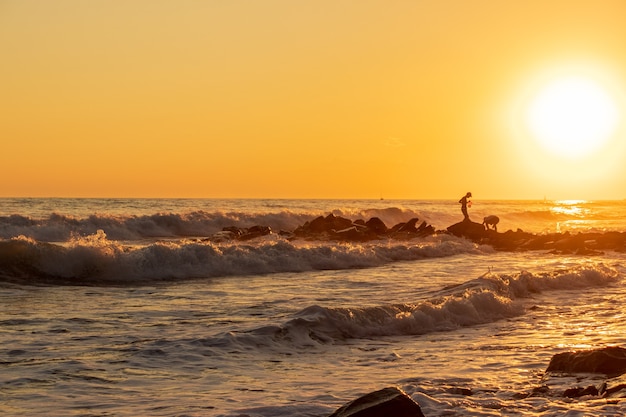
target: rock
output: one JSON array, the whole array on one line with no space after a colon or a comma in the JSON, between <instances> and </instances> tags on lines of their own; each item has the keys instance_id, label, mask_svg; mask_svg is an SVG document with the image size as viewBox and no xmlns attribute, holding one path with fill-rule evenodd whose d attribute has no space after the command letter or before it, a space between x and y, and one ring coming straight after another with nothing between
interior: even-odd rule
<instances>
[{"instance_id":1,"label":"rock","mask_svg":"<svg viewBox=\"0 0 626 417\"><path fill-rule=\"evenodd\" d=\"M365 224L370 230L377 234L383 234L387 233L388 229L384 222L379 218L377 217L373 217L368 220Z\"/></svg>"},{"instance_id":2,"label":"rock","mask_svg":"<svg viewBox=\"0 0 626 417\"><path fill-rule=\"evenodd\" d=\"M301 227L309 233L322 233L330 230L331 229L328 225L328 223L322 215L309 222L306 223Z\"/></svg>"},{"instance_id":3,"label":"rock","mask_svg":"<svg viewBox=\"0 0 626 417\"><path fill-rule=\"evenodd\" d=\"M411 219L409 222L399 224L390 229L388 229L384 222L378 217L373 217L366 222L360 219L353 221L330 214L325 217L321 216L296 228L292 233L296 237L310 239L327 239L345 241L367 241L377 239L393 237L400 238L410 238L427 236L435 233L435 228L423 221L417 228L418 218Z\"/></svg>"},{"instance_id":4,"label":"rock","mask_svg":"<svg viewBox=\"0 0 626 417\"><path fill-rule=\"evenodd\" d=\"M426 221L423 221L417 229L415 233L419 236L426 236L431 235L435 233L435 230L433 226L426 223Z\"/></svg>"},{"instance_id":5,"label":"rock","mask_svg":"<svg viewBox=\"0 0 626 417\"><path fill-rule=\"evenodd\" d=\"M456 395L471 396L473 395L473 391L469 388L457 387L451 387L447 389L446 388L446 392Z\"/></svg>"},{"instance_id":6,"label":"rock","mask_svg":"<svg viewBox=\"0 0 626 417\"><path fill-rule=\"evenodd\" d=\"M331 213L326 217L321 216L316 218L310 222L307 222L303 225L297 228L294 232L297 236L302 236L309 237L347 229L353 226L353 222L351 220L344 218L335 216Z\"/></svg>"},{"instance_id":7,"label":"rock","mask_svg":"<svg viewBox=\"0 0 626 417\"><path fill-rule=\"evenodd\" d=\"M417 232L417 229L415 225L417 224L418 218L412 218L407 222L401 225L396 231L396 232L415 233Z\"/></svg>"},{"instance_id":8,"label":"rock","mask_svg":"<svg viewBox=\"0 0 626 417\"><path fill-rule=\"evenodd\" d=\"M626 247L626 232L618 232L610 231L602 234L598 233L595 237L597 244L598 249L610 249L619 250L623 251Z\"/></svg>"},{"instance_id":9,"label":"rock","mask_svg":"<svg viewBox=\"0 0 626 417\"><path fill-rule=\"evenodd\" d=\"M482 224L473 222L468 220L463 221L455 224L448 227L447 230L452 234L459 237L464 237L474 241L479 241L489 235Z\"/></svg>"},{"instance_id":10,"label":"rock","mask_svg":"<svg viewBox=\"0 0 626 417\"><path fill-rule=\"evenodd\" d=\"M231 233L233 238L237 238L241 235L242 231L242 229L235 226L227 226L229 227L224 227L222 230L222 232Z\"/></svg>"},{"instance_id":11,"label":"rock","mask_svg":"<svg viewBox=\"0 0 626 417\"><path fill-rule=\"evenodd\" d=\"M330 417L424 417L419 405L400 389L395 387L391 387L370 393L358 398L336 410Z\"/></svg>"},{"instance_id":12,"label":"rock","mask_svg":"<svg viewBox=\"0 0 626 417\"><path fill-rule=\"evenodd\" d=\"M236 238L237 234L232 231L228 230L223 230L212 235L210 238L204 239L201 241L207 241L222 242L232 240Z\"/></svg>"},{"instance_id":13,"label":"rock","mask_svg":"<svg viewBox=\"0 0 626 417\"><path fill-rule=\"evenodd\" d=\"M366 227L356 224L346 229L335 231L334 230L330 233L330 237L336 240L351 241L364 241L369 240L377 237L374 235L372 235Z\"/></svg>"},{"instance_id":14,"label":"rock","mask_svg":"<svg viewBox=\"0 0 626 417\"><path fill-rule=\"evenodd\" d=\"M218 242L222 242L228 240L233 240L235 239L244 241L271 234L272 232L271 228L266 226L261 226L257 225L249 228L240 228L233 226L224 227L221 232L215 233L209 240Z\"/></svg>"},{"instance_id":15,"label":"rock","mask_svg":"<svg viewBox=\"0 0 626 417\"><path fill-rule=\"evenodd\" d=\"M586 388L579 387L567 389L564 391L563 396L569 398L576 398L589 395L594 396L598 396L599 392L596 386L591 385Z\"/></svg>"},{"instance_id":16,"label":"rock","mask_svg":"<svg viewBox=\"0 0 626 417\"><path fill-rule=\"evenodd\" d=\"M611 376L617 376L626 373L626 349L619 347L608 347L600 349L583 351L566 352L554 355L551 360L545 372L585 373L594 373L605 374Z\"/></svg>"},{"instance_id":17,"label":"rock","mask_svg":"<svg viewBox=\"0 0 626 417\"><path fill-rule=\"evenodd\" d=\"M397 224L390 229L388 231L387 235L398 238L407 238L422 237L432 235L436 232L433 226L429 225L424 221L417 227L415 226L419 220L418 218L414 218L406 222Z\"/></svg>"},{"instance_id":18,"label":"rock","mask_svg":"<svg viewBox=\"0 0 626 417\"><path fill-rule=\"evenodd\" d=\"M272 233L271 228L266 226L258 226L258 225L246 229L242 229L239 236L239 240L248 240L253 239L259 237L268 235Z\"/></svg>"},{"instance_id":19,"label":"rock","mask_svg":"<svg viewBox=\"0 0 626 417\"><path fill-rule=\"evenodd\" d=\"M622 391L626 390L626 384L618 384L618 385L610 387L604 387L604 390L601 390L600 394L607 398L616 397L623 398L625 395Z\"/></svg>"}]
</instances>

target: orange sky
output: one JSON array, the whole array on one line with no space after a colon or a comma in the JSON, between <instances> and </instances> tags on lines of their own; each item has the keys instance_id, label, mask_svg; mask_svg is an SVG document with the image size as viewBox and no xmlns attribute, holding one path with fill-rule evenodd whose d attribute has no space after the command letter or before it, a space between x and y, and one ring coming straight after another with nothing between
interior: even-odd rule
<instances>
[{"instance_id":1,"label":"orange sky","mask_svg":"<svg viewBox=\"0 0 626 417\"><path fill-rule=\"evenodd\" d=\"M3 157L0 166L0 196L143 197L358 198L457 199L469 189L476 199L626 199L626 33L624 1L503 1L497 0L325 1L65 0L0 0L0 133ZM528 102L544 80L572 74L590 77L606 89L619 110L619 125L606 145L593 154L576 160L564 160L539 148L527 132L522 115Z\"/></svg>"}]
</instances>

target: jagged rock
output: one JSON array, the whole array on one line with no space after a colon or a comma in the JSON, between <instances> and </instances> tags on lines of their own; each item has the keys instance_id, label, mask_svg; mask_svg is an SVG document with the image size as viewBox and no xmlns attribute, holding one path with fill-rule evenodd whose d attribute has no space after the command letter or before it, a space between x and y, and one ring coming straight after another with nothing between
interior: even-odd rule
<instances>
[{"instance_id":1,"label":"jagged rock","mask_svg":"<svg viewBox=\"0 0 626 417\"><path fill-rule=\"evenodd\" d=\"M384 388L384 389L367 394L339 408L332 414L328 417L424 417L419 405L400 389L395 387Z\"/></svg>"},{"instance_id":2,"label":"jagged rock","mask_svg":"<svg viewBox=\"0 0 626 417\"><path fill-rule=\"evenodd\" d=\"M368 220L365 224L368 228L369 229L375 233L379 234L383 234L387 233L388 229L384 222L379 218L377 217L373 217Z\"/></svg>"},{"instance_id":3,"label":"jagged rock","mask_svg":"<svg viewBox=\"0 0 626 417\"><path fill-rule=\"evenodd\" d=\"M554 355L551 360L545 372L586 373L596 373L617 376L626 373L626 349L619 347L608 347L594 350L566 352Z\"/></svg>"},{"instance_id":4,"label":"jagged rock","mask_svg":"<svg viewBox=\"0 0 626 417\"><path fill-rule=\"evenodd\" d=\"M299 236L305 236L318 235L337 231L347 229L354 224L351 220L335 216L331 213L326 217L320 216L311 221L306 223L295 230L294 233Z\"/></svg>"},{"instance_id":5,"label":"jagged rock","mask_svg":"<svg viewBox=\"0 0 626 417\"><path fill-rule=\"evenodd\" d=\"M387 237L401 237L408 238L431 235L436 230L425 222L422 222L419 227L416 227L418 219L412 219L406 223L400 223L389 230L381 219L376 217L371 218L366 222L362 220L351 221L351 220L329 214L325 217L321 216L295 229L293 235L301 238L328 239L351 241L365 241Z\"/></svg>"},{"instance_id":6,"label":"jagged rock","mask_svg":"<svg viewBox=\"0 0 626 417\"><path fill-rule=\"evenodd\" d=\"M396 232L415 233L417 232L416 224L419 219L417 218L412 218L407 222L401 225L396 231Z\"/></svg>"},{"instance_id":7,"label":"jagged rock","mask_svg":"<svg viewBox=\"0 0 626 417\"><path fill-rule=\"evenodd\" d=\"M426 223L426 221L423 221L417 229L416 232L418 236L426 236L431 235L435 233L435 230L433 226Z\"/></svg>"}]
</instances>

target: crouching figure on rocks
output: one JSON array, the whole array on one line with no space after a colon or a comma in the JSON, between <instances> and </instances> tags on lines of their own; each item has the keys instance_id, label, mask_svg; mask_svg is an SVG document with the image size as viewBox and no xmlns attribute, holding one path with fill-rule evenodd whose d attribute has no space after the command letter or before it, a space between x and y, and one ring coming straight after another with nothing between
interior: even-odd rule
<instances>
[{"instance_id":1,"label":"crouching figure on rocks","mask_svg":"<svg viewBox=\"0 0 626 417\"><path fill-rule=\"evenodd\" d=\"M482 223L485 227L486 230L490 230L490 226L493 230L497 231L497 225L499 222L499 217L498 217L494 215L489 215L491 216L484 217L483 223Z\"/></svg>"}]
</instances>

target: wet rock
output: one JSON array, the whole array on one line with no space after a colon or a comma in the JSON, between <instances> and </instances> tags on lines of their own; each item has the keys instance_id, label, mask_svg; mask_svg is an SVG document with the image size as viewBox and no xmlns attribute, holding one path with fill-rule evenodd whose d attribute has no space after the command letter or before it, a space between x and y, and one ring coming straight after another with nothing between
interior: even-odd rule
<instances>
[{"instance_id":1,"label":"wet rock","mask_svg":"<svg viewBox=\"0 0 626 417\"><path fill-rule=\"evenodd\" d=\"M563 396L569 398L576 398L589 395L594 396L598 396L599 392L596 386L591 385L585 388L577 387L564 390Z\"/></svg>"},{"instance_id":2,"label":"wet rock","mask_svg":"<svg viewBox=\"0 0 626 417\"><path fill-rule=\"evenodd\" d=\"M203 240L208 240L216 242L222 242L232 240L243 240L243 241L252 239L271 234L272 232L271 227L257 225L249 228L241 228L233 226L225 227L221 231L214 234L209 238Z\"/></svg>"},{"instance_id":3,"label":"wet rock","mask_svg":"<svg viewBox=\"0 0 626 417\"><path fill-rule=\"evenodd\" d=\"M604 389L600 391L600 395L607 398L615 398L613 397L622 398L626 396L626 394L622 391L626 391L626 384L622 383L623 384L618 384L610 387L604 386Z\"/></svg>"},{"instance_id":4,"label":"wet rock","mask_svg":"<svg viewBox=\"0 0 626 417\"><path fill-rule=\"evenodd\" d=\"M584 373L594 373L605 374L611 376L617 376L626 373L626 349L619 347L607 347L601 349L582 351L566 352L554 355L551 360L545 372Z\"/></svg>"},{"instance_id":5,"label":"wet rock","mask_svg":"<svg viewBox=\"0 0 626 417\"><path fill-rule=\"evenodd\" d=\"M473 391L469 388L457 387L451 387L446 390L448 393L458 395L468 396L472 396L473 395Z\"/></svg>"},{"instance_id":6,"label":"wet rock","mask_svg":"<svg viewBox=\"0 0 626 417\"><path fill-rule=\"evenodd\" d=\"M395 387L384 388L384 389L367 394L337 409L330 417L424 417L419 405L401 390Z\"/></svg>"},{"instance_id":7,"label":"wet rock","mask_svg":"<svg viewBox=\"0 0 626 417\"><path fill-rule=\"evenodd\" d=\"M271 234L272 232L271 228L266 226L257 226L259 225L240 230L239 240L248 240Z\"/></svg>"}]
</instances>

